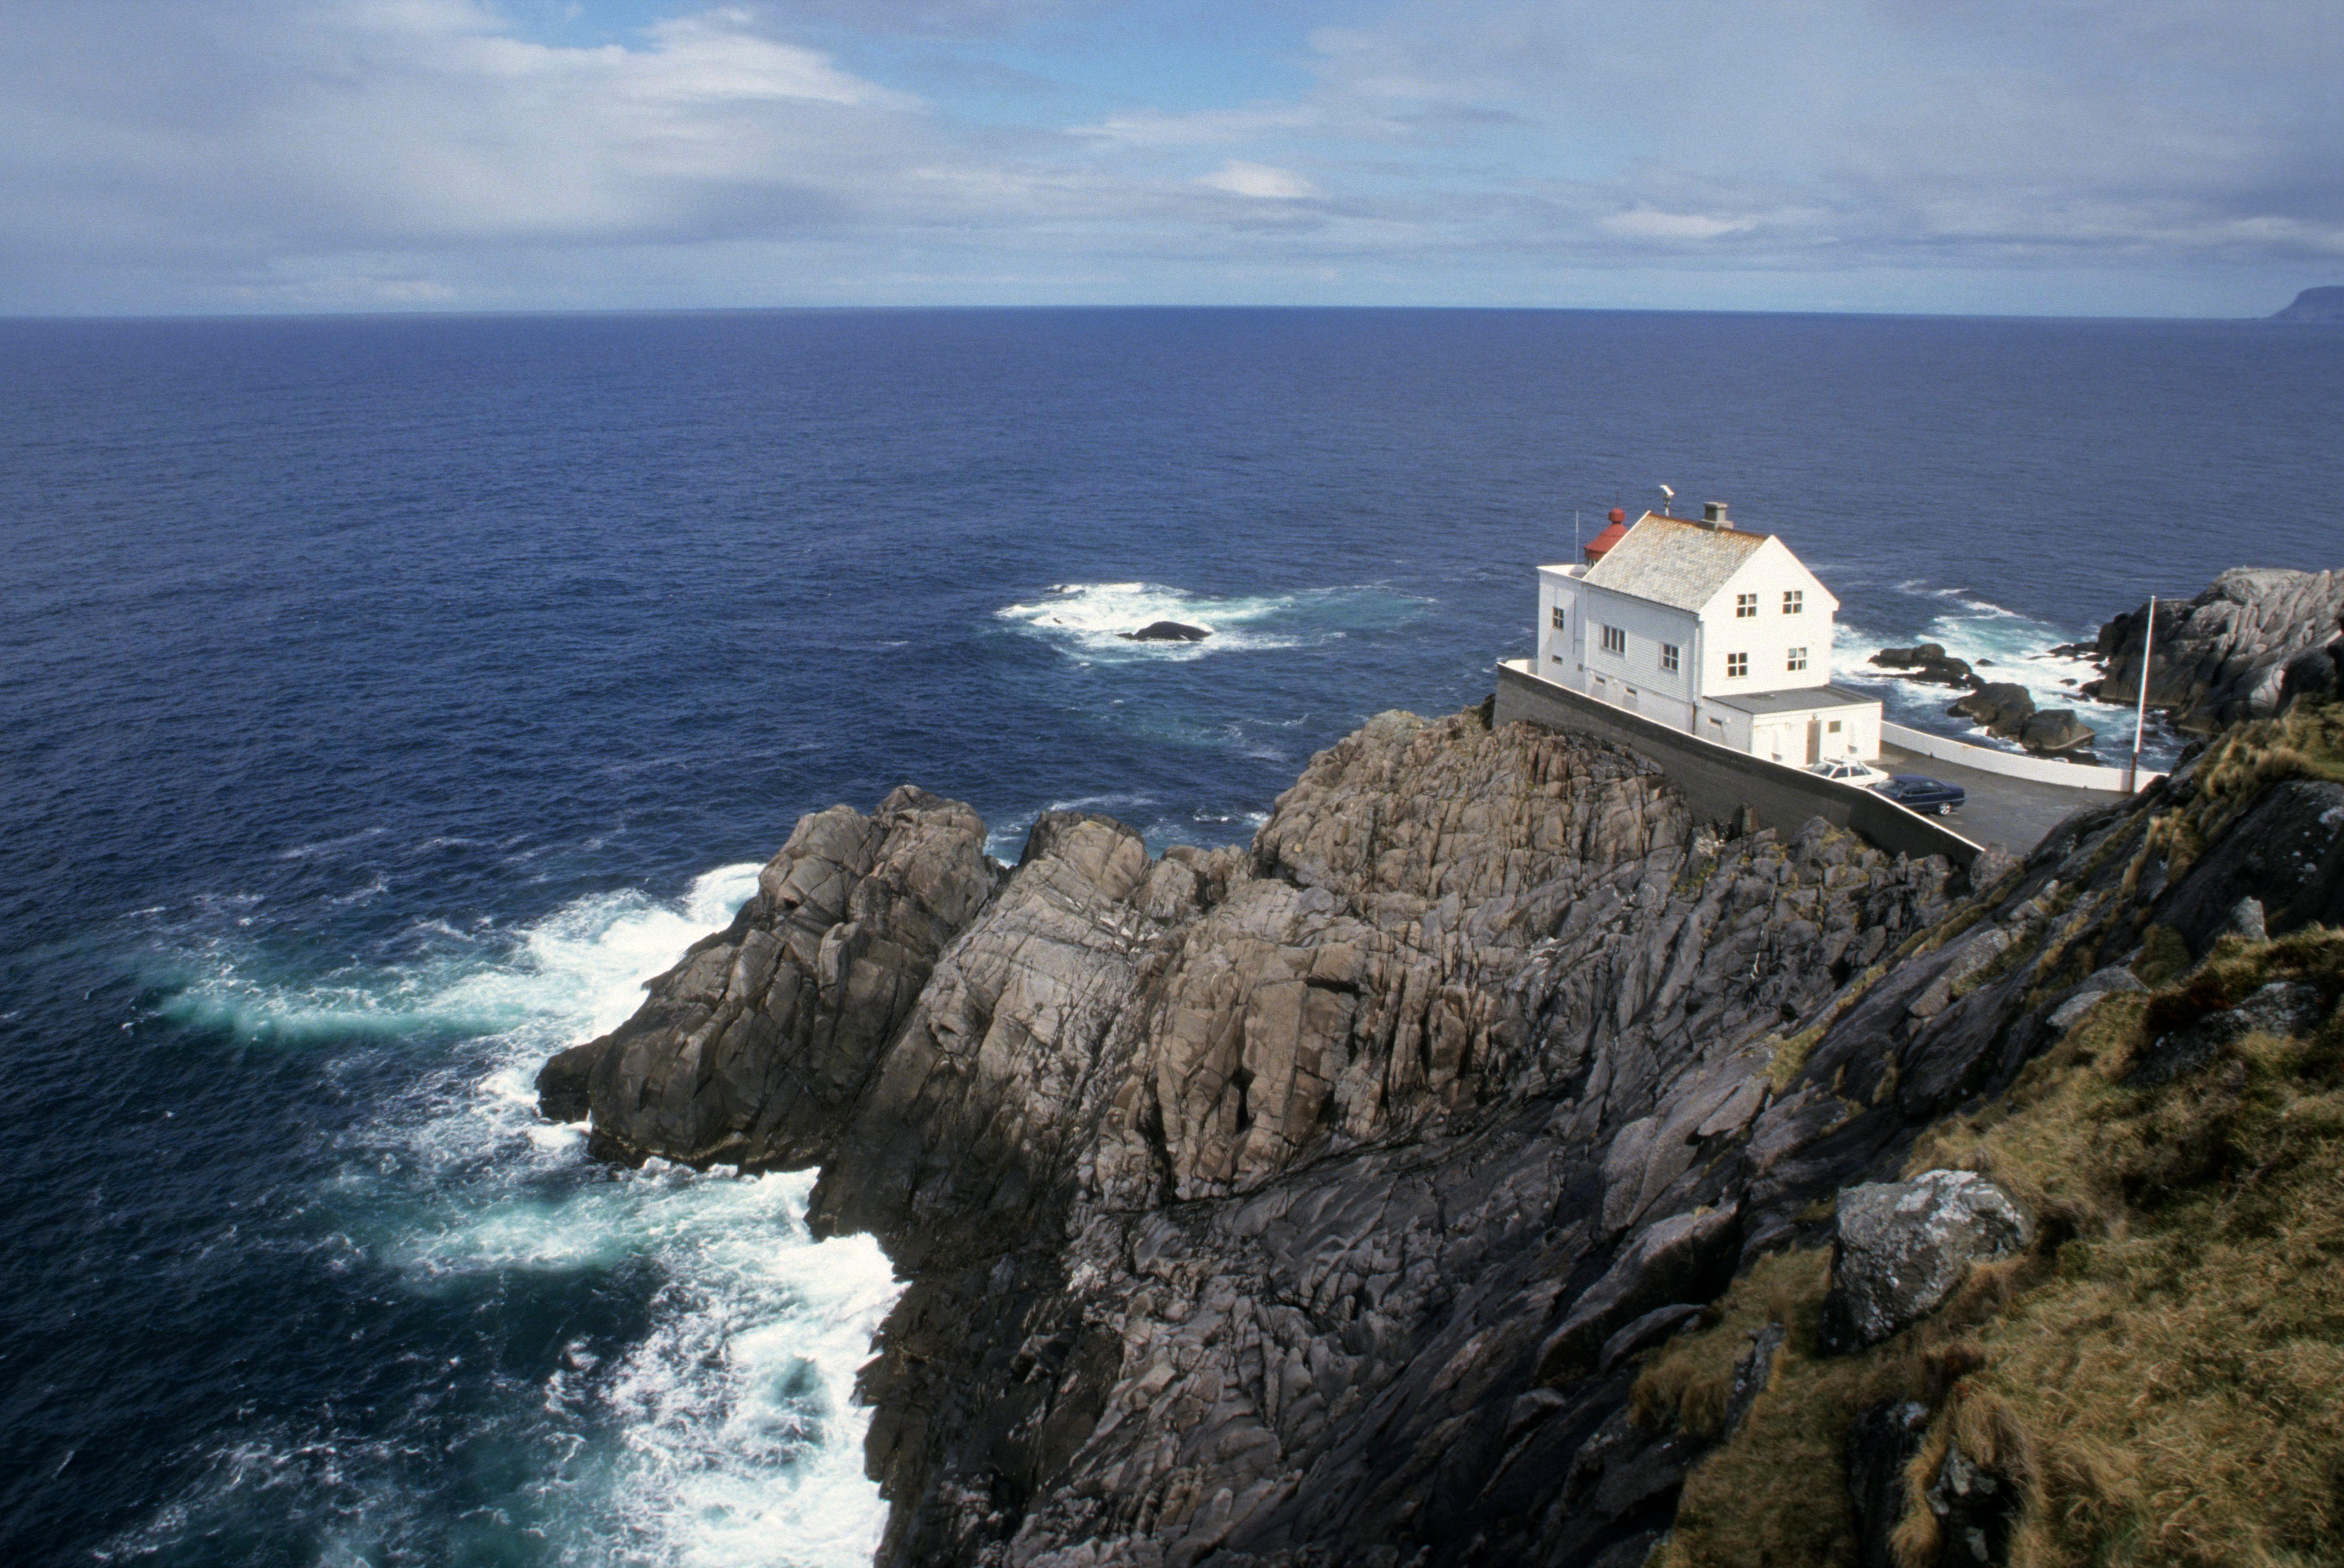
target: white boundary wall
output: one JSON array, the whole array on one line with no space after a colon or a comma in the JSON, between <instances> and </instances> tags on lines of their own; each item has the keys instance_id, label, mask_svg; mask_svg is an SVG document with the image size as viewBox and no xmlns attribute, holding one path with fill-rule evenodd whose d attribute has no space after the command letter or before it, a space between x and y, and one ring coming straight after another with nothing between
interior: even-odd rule
<instances>
[{"instance_id":1,"label":"white boundary wall","mask_svg":"<svg viewBox=\"0 0 2344 1568\"><path fill-rule=\"evenodd\" d=\"M2072 788L2118 793L2125 792L2124 769L2117 766L2085 766L1984 747L1884 721L1882 741L1937 759L1957 763L1985 772ZM2137 779L2142 789L2163 774L2143 772Z\"/></svg>"}]
</instances>

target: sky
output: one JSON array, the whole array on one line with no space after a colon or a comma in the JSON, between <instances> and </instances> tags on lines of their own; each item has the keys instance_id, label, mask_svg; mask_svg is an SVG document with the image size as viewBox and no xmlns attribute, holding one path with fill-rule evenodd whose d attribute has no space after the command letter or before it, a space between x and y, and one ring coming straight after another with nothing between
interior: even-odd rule
<instances>
[{"instance_id":1,"label":"sky","mask_svg":"<svg viewBox=\"0 0 2344 1568\"><path fill-rule=\"evenodd\" d=\"M4 0L0 22L0 315L970 305L1398 305L2233 317L2268 315L2306 286L2344 283L2344 33L2332 0L793 0L720 5L642 0Z\"/></svg>"}]
</instances>

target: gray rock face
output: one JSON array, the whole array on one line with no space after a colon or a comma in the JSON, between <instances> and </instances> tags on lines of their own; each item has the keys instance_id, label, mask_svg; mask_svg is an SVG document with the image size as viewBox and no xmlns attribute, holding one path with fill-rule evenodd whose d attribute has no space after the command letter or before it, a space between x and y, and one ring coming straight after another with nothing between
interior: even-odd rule
<instances>
[{"instance_id":1,"label":"gray rock face","mask_svg":"<svg viewBox=\"0 0 2344 1568\"><path fill-rule=\"evenodd\" d=\"M2052 1011L2047 1020L2050 1029L2062 1034L2071 1029L2108 995L2146 992L2149 989L2134 975L2130 970L2120 965L2113 965L2094 972Z\"/></svg>"},{"instance_id":2,"label":"gray rock face","mask_svg":"<svg viewBox=\"0 0 2344 1568\"><path fill-rule=\"evenodd\" d=\"M1925 643L1911 648L1885 648L1870 656L1870 664L1894 670L1910 680L1973 689L1982 683L1968 662L1947 655L1941 644Z\"/></svg>"},{"instance_id":3,"label":"gray rock face","mask_svg":"<svg viewBox=\"0 0 2344 1568\"><path fill-rule=\"evenodd\" d=\"M2023 1501L2019 1489L2007 1479L1972 1462L1955 1442L1924 1494L1926 1504L1937 1520L1940 1533L1940 1563L1961 1568L2007 1563L2009 1543Z\"/></svg>"},{"instance_id":4,"label":"gray rock face","mask_svg":"<svg viewBox=\"0 0 2344 1568\"><path fill-rule=\"evenodd\" d=\"M2008 1254L2031 1240L2032 1225L2006 1193L1982 1177L1965 1171L1935 1171L1906 1182L1867 1184L1848 1189L1840 1196L1830 1292L1825 1301L1825 1334L1837 1349L1851 1350L1878 1342L1936 1309L1960 1285L1972 1264Z\"/></svg>"},{"instance_id":5,"label":"gray rock face","mask_svg":"<svg viewBox=\"0 0 2344 1568\"><path fill-rule=\"evenodd\" d=\"M2149 1043L2127 1081L2146 1086L2167 1082L2204 1067L2233 1043L2253 1031L2285 1037L2301 1035L2317 1024L2325 1012L2319 991L2309 984L2274 981L2260 988L2234 1008L2218 1010Z\"/></svg>"},{"instance_id":6,"label":"gray rock face","mask_svg":"<svg viewBox=\"0 0 2344 1568\"><path fill-rule=\"evenodd\" d=\"M2164 892L2156 918L2177 930L2201 957L2226 930L2242 900L2257 900L2268 935L2281 935L2308 924L2344 924L2344 784L2298 779L2268 789L2228 835L2193 866L2188 879Z\"/></svg>"},{"instance_id":7,"label":"gray rock face","mask_svg":"<svg viewBox=\"0 0 2344 1568\"><path fill-rule=\"evenodd\" d=\"M984 824L968 807L905 786L868 817L842 806L804 818L759 879L759 890L728 929L694 945L676 968L649 984L651 1000L615 1032L553 1058L539 1079L541 1110L561 1121L591 1111L594 1145L602 1157L638 1161L650 1153L695 1164L807 1165L825 1158L884 1046L898 1032L943 947L966 925L994 890L995 872L984 857Z\"/></svg>"},{"instance_id":8,"label":"gray rock face","mask_svg":"<svg viewBox=\"0 0 2344 1568\"><path fill-rule=\"evenodd\" d=\"M1995 682L1985 684L1952 705L1948 710L1950 716L1967 718L2001 738L2013 739L2019 739L2028 722L2037 716L2031 694L2022 686L2014 683Z\"/></svg>"},{"instance_id":9,"label":"gray rock face","mask_svg":"<svg viewBox=\"0 0 2344 1568\"><path fill-rule=\"evenodd\" d=\"M2104 970L2134 947L2150 897L2212 898L2235 828L2166 889L2142 799L2095 811L1946 922L1963 884L1942 861L1892 859L1825 826L1730 838L1698 821L1650 763L1581 738L1388 713L1316 758L1249 848L1148 854L1136 833L1101 817L1046 817L1013 872L985 861L982 828L963 806L902 790L869 818L840 808L803 822L740 918L661 979L628 1025L548 1067L548 1109L587 1107L605 1153L822 1167L812 1222L875 1232L909 1281L860 1385L874 1410L866 1458L893 1503L884 1564L1289 1568L1345 1563L1584 1564L1638 1560L1667 1526L1698 1440L1640 1428L1625 1408L1636 1356L1758 1252L1825 1239L1803 1215L1842 1189L1894 1173L1916 1126L2012 1077L2049 1039L2053 977ZM1753 1345L1747 1399L1762 1401L1767 1365Z\"/></svg>"},{"instance_id":10,"label":"gray rock face","mask_svg":"<svg viewBox=\"0 0 2344 1568\"><path fill-rule=\"evenodd\" d=\"M1856 1518L1858 1568L1900 1568L1893 1542L1906 1508L1905 1468L1920 1453L1933 1414L1927 1406L1912 1400L1886 1402L1865 1409L1852 1422L1846 1437L1844 1459L1850 1497Z\"/></svg>"},{"instance_id":11,"label":"gray rock face","mask_svg":"<svg viewBox=\"0 0 2344 1568\"><path fill-rule=\"evenodd\" d=\"M2175 727L2187 733L2209 734L2228 724L2277 713L2290 667L2312 653L2332 654L2344 636L2344 570L2312 572L2242 567L2224 573L2192 601L2159 601L2148 669L2148 704L2167 713ZM2147 605L2104 624L2094 648L2104 676L2083 689L2103 701L2129 705L2138 698ZM2305 662L2298 682L2325 678Z\"/></svg>"},{"instance_id":12,"label":"gray rock face","mask_svg":"<svg viewBox=\"0 0 2344 1568\"><path fill-rule=\"evenodd\" d=\"M2091 749L2097 740L2096 733L2080 720L2073 709L2038 709L2021 725L2016 739L2023 747L2033 754L2055 756L2076 753Z\"/></svg>"}]
</instances>

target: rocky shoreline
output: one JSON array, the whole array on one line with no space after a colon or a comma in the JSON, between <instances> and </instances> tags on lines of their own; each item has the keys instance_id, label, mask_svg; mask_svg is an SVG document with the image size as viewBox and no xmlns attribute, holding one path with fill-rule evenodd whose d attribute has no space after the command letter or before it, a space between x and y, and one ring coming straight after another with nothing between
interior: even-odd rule
<instances>
[{"instance_id":1,"label":"rocky shoreline","mask_svg":"<svg viewBox=\"0 0 2344 1568\"><path fill-rule=\"evenodd\" d=\"M990 861L970 809L906 787L867 815L842 806L802 819L732 925L696 944L620 1030L554 1058L539 1081L547 1114L590 1122L598 1156L823 1170L810 1213L818 1232L871 1231L910 1281L861 1383L874 1410L867 1459L893 1507L881 1563L1050 1567L1644 1563L1672 1526L1688 1475L1764 1403L1783 1328L1749 1339L1713 1424L1653 1419L1631 1399L1655 1349L1717 1322L1721 1296L1764 1260L1855 1243L1843 1192L1895 1181L1917 1138L1945 1115L1999 1093L2060 1035L2061 1007L2113 990L2154 930L2203 955L2253 894L2276 933L2344 917L2344 784L2278 779L2228 817L2208 816L2191 767L2144 796L2081 812L2024 863L1893 859L1819 821L1788 839L1698 822L1654 765L1620 749L1470 713L1439 720L1387 713L1315 759L1248 849L1149 850L1130 828L1095 814L1045 815L1014 869ZM2035 1233L1965 1189L1960 1225L1922 1203L1946 1279ZM1872 1328L1930 1310L1851 1277L1834 1312ZM1884 1540L1907 1505L1886 1487L1865 1527ZM1890 1200L1871 1233L1909 1251Z\"/></svg>"},{"instance_id":2,"label":"rocky shoreline","mask_svg":"<svg viewBox=\"0 0 2344 1568\"><path fill-rule=\"evenodd\" d=\"M2344 571L2308 572L2272 568L2233 568L2190 601L2159 600L2149 666L2148 706L2183 735L2208 736L2231 724L2271 717L2294 697L2332 698L2344 689ZM2035 755L2089 763L2096 737L2071 709L2037 709L2030 692L2016 683L1990 681L1937 643L1876 650L1868 662L1905 679L1964 691L1946 710ZM2093 642L2053 646L2046 654L2093 662L2102 673L2077 685L2077 696L2100 702L2131 707L2138 699L2148 605L2105 622Z\"/></svg>"}]
</instances>

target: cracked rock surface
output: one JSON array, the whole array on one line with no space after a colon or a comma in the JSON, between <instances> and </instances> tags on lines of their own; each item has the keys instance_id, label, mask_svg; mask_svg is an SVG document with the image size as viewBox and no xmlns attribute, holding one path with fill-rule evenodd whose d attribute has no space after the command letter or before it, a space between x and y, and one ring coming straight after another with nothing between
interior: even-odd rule
<instances>
[{"instance_id":1,"label":"cracked rock surface","mask_svg":"<svg viewBox=\"0 0 2344 1568\"><path fill-rule=\"evenodd\" d=\"M842 806L803 820L732 926L694 947L619 1031L555 1058L540 1084L550 1113L591 1111L593 1147L611 1157L823 1168L810 1217L819 1231L873 1231L909 1281L861 1382L874 1409L866 1459L893 1505L882 1563L1036 1567L1633 1563L1667 1525L1698 1441L1639 1428L1626 1408L1637 1359L1763 1250L1829 1241L1828 1199L1851 1183L1892 1179L1915 1128L2007 1079L2052 1037L2050 1010L2137 944L2139 911L2167 882L2137 802L2099 810L1975 895L1944 861L1894 859L1825 825L1730 839L1697 820L1652 763L1580 736L1386 713L1315 759L1248 849L1148 850L1136 832L1102 816L1045 815L1014 870L989 863L968 809L905 789L868 817Z\"/></svg>"}]
</instances>

